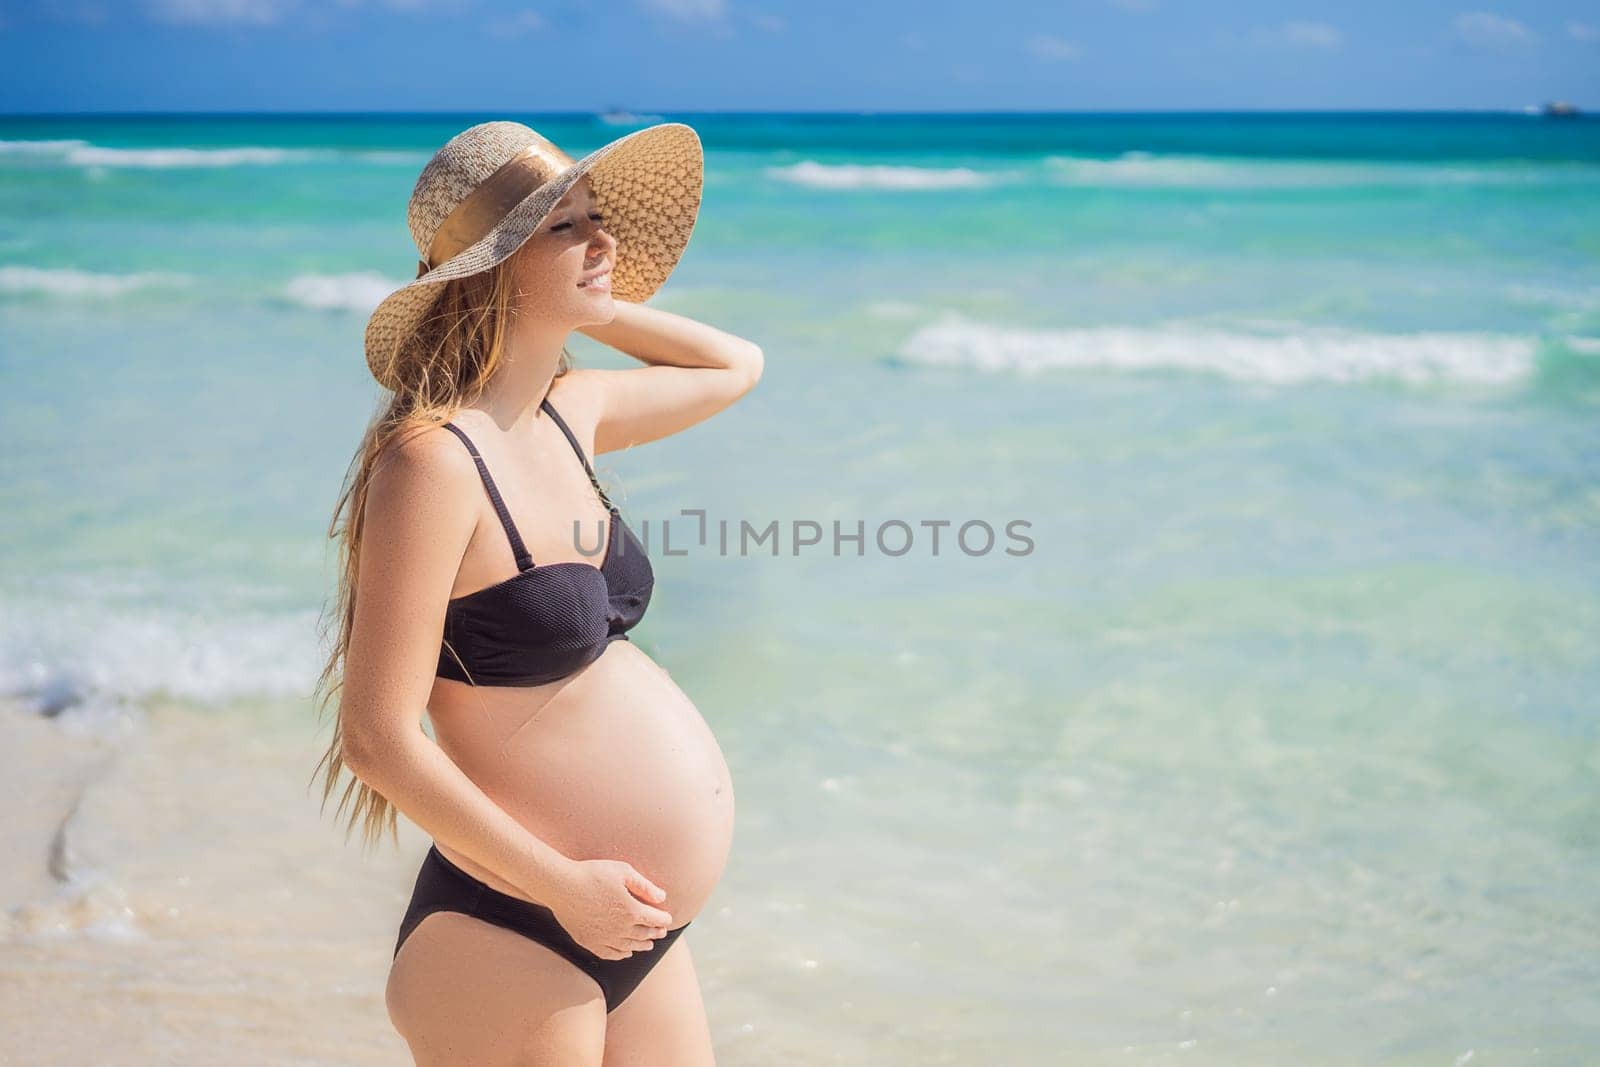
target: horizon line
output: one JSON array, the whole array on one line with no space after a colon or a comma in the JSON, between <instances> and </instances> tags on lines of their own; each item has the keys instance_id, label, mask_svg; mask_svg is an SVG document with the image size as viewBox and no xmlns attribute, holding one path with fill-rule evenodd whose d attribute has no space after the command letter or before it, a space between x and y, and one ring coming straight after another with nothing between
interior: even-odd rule
<instances>
[{"instance_id":1,"label":"horizon line","mask_svg":"<svg viewBox=\"0 0 1600 1067\"><path fill-rule=\"evenodd\" d=\"M613 114L645 116L657 114L751 116L781 116L794 115L835 117L892 116L976 116L1203 115L1530 115L1542 116L1541 108L1553 103L1570 104L1570 101L1546 101L1538 104L1498 107L1205 108L1067 108L970 109L966 110L865 108L793 109L600 108L596 109L521 110L496 107L474 107L439 109L317 109L219 109L185 110L145 109L0 112L0 120L18 118L208 117L449 117L490 113L525 115L591 117ZM1577 118L1595 118L1579 105Z\"/></svg>"}]
</instances>

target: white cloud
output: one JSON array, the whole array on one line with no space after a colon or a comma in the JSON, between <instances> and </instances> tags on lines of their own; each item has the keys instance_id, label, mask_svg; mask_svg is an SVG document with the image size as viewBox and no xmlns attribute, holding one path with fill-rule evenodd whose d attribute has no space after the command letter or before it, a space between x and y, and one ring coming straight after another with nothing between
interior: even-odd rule
<instances>
[{"instance_id":1,"label":"white cloud","mask_svg":"<svg viewBox=\"0 0 1600 1067\"><path fill-rule=\"evenodd\" d=\"M488 25L489 32L495 36L509 38L544 28L545 21L537 12L530 10L522 10L491 21Z\"/></svg>"},{"instance_id":2,"label":"white cloud","mask_svg":"<svg viewBox=\"0 0 1600 1067\"><path fill-rule=\"evenodd\" d=\"M432 11L441 11L460 10L471 6L472 0L372 0L376 6L398 11L421 13ZM340 0L344 7L362 7L363 0Z\"/></svg>"},{"instance_id":3,"label":"white cloud","mask_svg":"<svg viewBox=\"0 0 1600 1067\"><path fill-rule=\"evenodd\" d=\"M459 10L469 6L473 0L336 0L330 5L324 0L315 0L308 6L297 0L146 0L147 12L155 19L170 23L206 26L259 26L274 25L303 10L312 25L326 27L330 9L350 11L368 8L418 14Z\"/></svg>"},{"instance_id":4,"label":"white cloud","mask_svg":"<svg viewBox=\"0 0 1600 1067\"><path fill-rule=\"evenodd\" d=\"M295 6L295 0L150 0L149 13L158 20L180 24L201 25L268 25L278 22L282 16Z\"/></svg>"},{"instance_id":5,"label":"white cloud","mask_svg":"<svg viewBox=\"0 0 1600 1067\"><path fill-rule=\"evenodd\" d=\"M1082 48L1075 43L1055 36L1044 34L1035 34L1027 41L1027 49L1038 58L1052 61L1073 60L1082 56Z\"/></svg>"},{"instance_id":6,"label":"white cloud","mask_svg":"<svg viewBox=\"0 0 1600 1067\"><path fill-rule=\"evenodd\" d=\"M1254 44L1266 48L1297 49L1336 49L1342 44L1343 38L1341 31L1330 24L1310 21L1289 21L1278 27L1257 30L1253 37Z\"/></svg>"},{"instance_id":7,"label":"white cloud","mask_svg":"<svg viewBox=\"0 0 1600 1067\"><path fill-rule=\"evenodd\" d=\"M722 17L725 13L723 0L642 0L643 7L681 20L714 19Z\"/></svg>"},{"instance_id":8,"label":"white cloud","mask_svg":"<svg viewBox=\"0 0 1600 1067\"><path fill-rule=\"evenodd\" d=\"M1453 22L1453 29L1459 39L1472 46L1488 48L1517 48L1530 45L1537 39L1537 35L1521 22L1511 18L1488 12L1471 12L1458 15Z\"/></svg>"},{"instance_id":9,"label":"white cloud","mask_svg":"<svg viewBox=\"0 0 1600 1067\"><path fill-rule=\"evenodd\" d=\"M100 28L109 21L109 12L106 5L95 0L48 0L40 10L49 18L91 28Z\"/></svg>"},{"instance_id":10,"label":"white cloud","mask_svg":"<svg viewBox=\"0 0 1600 1067\"><path fill-rule=\"evenodd\" d=\"M1575 21L1569 21L1566 27L1568 36L1575 40L1587 42L1593 42L1600 41L1600 25Z\"/></svg>"}]
</instances>

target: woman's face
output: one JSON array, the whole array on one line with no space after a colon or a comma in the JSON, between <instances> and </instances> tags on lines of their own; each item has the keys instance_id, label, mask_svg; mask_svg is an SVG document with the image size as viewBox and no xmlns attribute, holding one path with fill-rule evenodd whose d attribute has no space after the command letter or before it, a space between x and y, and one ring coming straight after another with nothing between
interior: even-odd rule
<instances>
[{"instance_id":1,"label":"woman's face","mask_svg":"<svg viewBox=\"0 0 1600 1067\"><path fill-rule=\"evenodd\" d=\"M595 204L587 175L575 184L518 251L519 314L571 327L611 321L615 314L609 272L615 264L616 242L604 228L605 222Z\"/></svg>"}]
</instances>

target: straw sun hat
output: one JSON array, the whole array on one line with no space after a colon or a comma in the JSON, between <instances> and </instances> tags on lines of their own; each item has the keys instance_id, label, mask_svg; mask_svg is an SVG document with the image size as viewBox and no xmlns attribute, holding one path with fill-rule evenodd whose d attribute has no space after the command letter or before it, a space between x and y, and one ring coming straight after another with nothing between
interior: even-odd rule
<instances>
[{"instance_id":1,"label":"straw sun hat","mask_svg":"<svg viewBox=\"0 0 1600 1067\"><path fill-rule=\"evenodd\" d=\"M419 328L447 281L488 270L512 256L581 177L588 175L605 230L617 241L610 288L615 298L640 303L655 293L675 267L695 226L703 185L703 152L697 132L682 123L663 123L632 132L597 149L577 161L528 126L510 121L491 121L471 127L452 138L424 165L408 205L408 224L421 258L416 279L387 296L372 314L365 329L365 353L370 371L384 388L396 387L395 368L403 364Z\"/></svg>"}]
</instances>

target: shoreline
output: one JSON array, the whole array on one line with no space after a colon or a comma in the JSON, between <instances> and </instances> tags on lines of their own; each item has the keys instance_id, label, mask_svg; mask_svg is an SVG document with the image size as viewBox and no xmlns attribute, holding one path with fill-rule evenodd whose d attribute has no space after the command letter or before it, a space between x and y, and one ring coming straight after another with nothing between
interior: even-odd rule
<instances>
[{"instance_id":1,"label":"shoreline","mask_svg":"<svg viewBox=\"0 0 1600 1067\"><path fill-rule=\"evenodd\" d=\"M303 731L241 715L207 714L174 704L153 705L118 739L76 731L8 700L2 712L10 729L4 776L22 802L6 821L8 854L17 858L0 877L5 923L0 962L0 1031L29 1064L270 1062L368 1064L406 1063L405 1043L388 1023L383 997L394 930L427 839L402 818L398 851L387 842L365 855L354 834L347 845L333 816L337 792L322 813L319 792L306 784L320 752L308 720ZM259 827L251 855L229 845L241 824Z\"/></svg>"}]
</instances>

